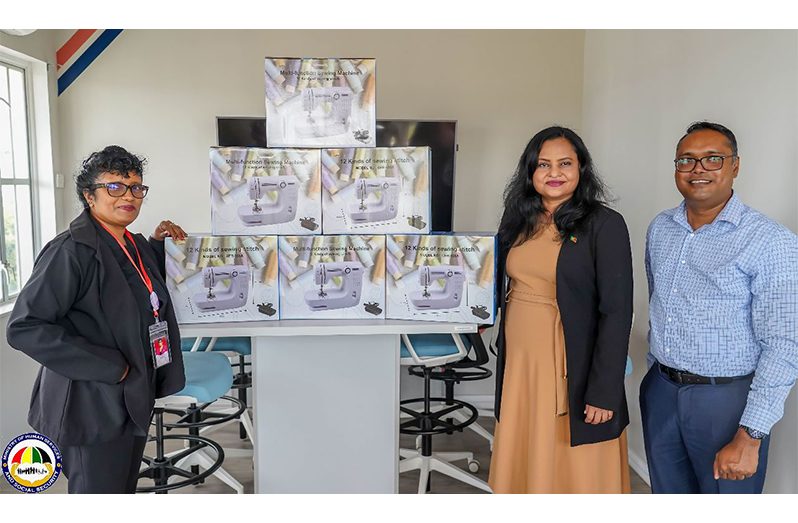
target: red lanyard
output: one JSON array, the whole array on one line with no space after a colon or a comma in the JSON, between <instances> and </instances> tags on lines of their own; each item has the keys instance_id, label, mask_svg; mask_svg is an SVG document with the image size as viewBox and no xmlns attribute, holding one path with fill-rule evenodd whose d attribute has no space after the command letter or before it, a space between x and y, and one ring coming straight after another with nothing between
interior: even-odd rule
<instances>
[{"instance_id":1,"label":"red lanyard","mask_svg":"<svg viewBox=\"0 0 798 523\"><path fill-rule=\"evenodd\" d=\"M157 295L154 291L152 283L143 264L142 259L137 246L132 235L125 229L125 236L133 245L139 261L139 265L136 264L124 243L117 238L105 225L98 220L97 222L110 234L119 245L137 272L150 294L150 300L154 316L157 322L158 318L159 301Z\"/></svg>"}]
</instances>

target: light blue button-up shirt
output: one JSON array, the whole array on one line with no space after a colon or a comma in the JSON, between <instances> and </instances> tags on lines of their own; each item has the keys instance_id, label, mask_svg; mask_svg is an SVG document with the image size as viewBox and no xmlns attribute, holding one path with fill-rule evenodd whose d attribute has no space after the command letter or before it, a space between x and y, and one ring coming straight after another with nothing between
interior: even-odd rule
<instances>
[{"instance_id":1,"label":"light blue button-up shirt","mask_svg":"<svg viewBox=\"0 0 798 523\"><path fill-rule=\"evenodd\" d=\"M647 234L645 261L649 290L649 336L650 356L667 366L705 376L717 377L755 374L740 423L751 428L768 433L783 414L785 401L798 376L798 235L742 203L735 193L712 223L693 230L687 220L685 204L662 212L651 222Z\"/></svg>"}]
</instances>

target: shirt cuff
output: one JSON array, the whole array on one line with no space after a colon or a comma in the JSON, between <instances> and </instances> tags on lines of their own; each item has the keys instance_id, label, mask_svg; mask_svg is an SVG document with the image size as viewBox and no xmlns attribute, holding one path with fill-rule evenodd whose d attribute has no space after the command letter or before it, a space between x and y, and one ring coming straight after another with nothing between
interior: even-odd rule
<instances>
[{"instance_id":1,"label":"shirt cuff","mask_svg":"<svg viewBox=\"0 0 798 523\"><path fill-rule=\"evenodd\" d=\"M771 420L772 416L766 411L764 411L755 406L747 405L740 420L739 424L764 433L769 434L775 422Z\"/></svg>"}]
</instances>

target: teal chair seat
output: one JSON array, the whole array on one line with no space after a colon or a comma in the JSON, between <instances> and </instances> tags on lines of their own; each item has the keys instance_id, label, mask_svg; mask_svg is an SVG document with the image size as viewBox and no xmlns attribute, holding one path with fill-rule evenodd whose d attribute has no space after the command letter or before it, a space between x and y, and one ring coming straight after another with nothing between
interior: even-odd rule
<instances>
[{"instance_id":1,"label":"teal chair seat","mask_svg":"<svg viewBox=\"0 0 798 523\"><path fill-rule=\"evenodd\" d=\"M186 385L176 396L189 396L195 398L198 403L206 403L214 401L221 397L231 388L233 381L232 367L225 355L213 352L185 352L183 356L186 380Z\"/></svg>"},{"instance_id":2,"label":"teal chair seat","mask_svg":"<svg viewBox=\"0 0 798 523\"><path fill-rule=\"evenodd\" d=\"M251 355L251 337L219 337L211 352L234 352L243 355ZM184 352L190 352L197 338L181 338L181 350ZM208 346L211 339L210 337L204 337L201 342L197 352L204 352Z\"/></svg>"},{"instance_id":3,"label":"teal chair seat","mask_svg":"<svg viewBox=\"0 0 798 523\"><path fill-rule=\"evenodd\" d=\"M431 357L438 357L457 354L458 350L451 335L449 334L415 334L409 336L414 349L420 358ZM403 340L402 339L400 357L403 358L410 358L412 357ZM469 342L463 341L467 344Z\"/></svg>"}]
</instances>

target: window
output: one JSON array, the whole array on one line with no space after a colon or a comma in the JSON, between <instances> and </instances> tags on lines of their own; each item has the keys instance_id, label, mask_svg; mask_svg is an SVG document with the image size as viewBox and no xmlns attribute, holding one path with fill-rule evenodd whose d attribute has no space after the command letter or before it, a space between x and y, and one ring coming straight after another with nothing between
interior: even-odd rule
<instances>
[{"instance_id":1,"label":"window","mask_svg":"<svg viewBox=\"0 0 798 523\"><path fill-rule=\"evenodd\" d=\"M13 299L27 280L33 268L35 240L33 204L31 124L28 75L25 69L0 59L0 232L0 279L2 290L0 300L4 302Z\"/></svg>"}]
</instances>

